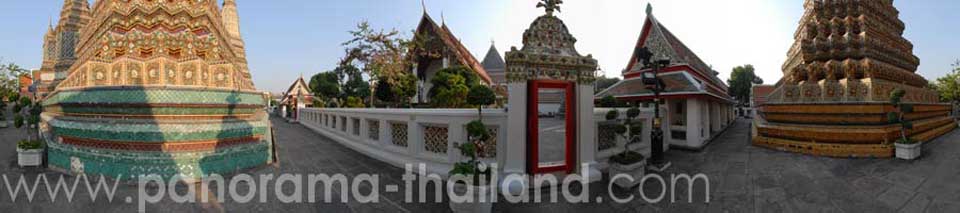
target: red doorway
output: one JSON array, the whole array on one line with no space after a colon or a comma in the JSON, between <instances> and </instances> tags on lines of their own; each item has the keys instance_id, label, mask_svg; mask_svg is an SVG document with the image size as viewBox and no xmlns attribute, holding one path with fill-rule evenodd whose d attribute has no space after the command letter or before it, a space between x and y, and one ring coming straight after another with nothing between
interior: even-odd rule
<instances>
[{"instance_id":1,"label":"red doorway","mask_svg":"<svg viewBox=\"0 0 960 213\"><path fill-rule=\"evenodd\" d=\"M527 151L528 173L535 174L561 172L572 173L576 167L576 148L575 144L576 130L576 105L574 83L567 81L545 80L534 80L529 82L528 95L528 130Z\"/></svg>"}]
</instances>

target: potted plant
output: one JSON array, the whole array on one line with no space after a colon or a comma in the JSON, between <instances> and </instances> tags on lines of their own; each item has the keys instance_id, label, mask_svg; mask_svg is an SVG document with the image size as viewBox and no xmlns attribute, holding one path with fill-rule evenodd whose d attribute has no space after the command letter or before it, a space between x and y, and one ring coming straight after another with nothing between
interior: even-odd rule
<instances>
[{"instance_id":1,"label":"potted plant","mask_svg":"<svg viewBox=\"0 0 960 213\"><path fill-rule=\"evenodd\" d=\"M34 140L22 140L17 143L18 163L21 167L32 166L40 166L42 162L41 160L41 156L43 152L43 145L40 141Z\"/></svg>"},{"instance_id":2,"label":"potted plant","mask_svg":"<svg viewBox=\"0 0 960 213\"><path fill-rule=\"evenodd\" d=\"M921 143L918 141L910 139L907 134L907 131L913 129L913 124L905 118L905 114L913 112L913 105L904 103L902 101L902 97L905 95L906 91L902 89L896 89L890 93L890 102L894 107L896 111L888 113L888 117L891 123L898 124L900 125L900 138L895 143L895 154L897 158L908 160L912 160L918 158L922 153Z\"/></svg>"},{"instance_id":3,"label":"potted plant","mask_svg":"<svg viewBox=\"0 0 960 213\"><path fill-rule=\"evenodd\" d=\"M640 110L637 106L633 106L626 111L626 118L621 120L619 111L615 109L607 113L606 118L609 121L619 121L614 127L614 132L625 140L622 152L609 158L610 175L625 174L630 175L633 179L633 181L623 178L619 178L614 181L616 185L622 188L631 188L639 184L641 179L645 175L646 159L642 154L630 149L630 146L641 142L642 128L642 123L633 122L640 115Z\"/></svg>"},{"instance_id":4,"label":"potted plant","mask_svg":"<svg viewBox=\"0 0 960 213\"><path fill-rule=\"evenodd\" d=\"M466 177L466 181L460 181L456 183L454 189L451 193L469 198L465 201L457 201L452 198L449 204L452 211L457 212L492 212L493 201L491 187L494 187L496 183L492 183L491 170L478 159L485 155L484 149L486 141L491 137L486 126L482 121L482 107L493 104L496 100L495 94L487 86L478 85L471 88L468 95L468 103L478 107L478 119L467 124L468 142L456 145L462 155L468 158L464 161L455 163L453 169L449 172L450 178L459 175ZM455 195L450 194L451 198Z\"/></svg>"}]
</instances>

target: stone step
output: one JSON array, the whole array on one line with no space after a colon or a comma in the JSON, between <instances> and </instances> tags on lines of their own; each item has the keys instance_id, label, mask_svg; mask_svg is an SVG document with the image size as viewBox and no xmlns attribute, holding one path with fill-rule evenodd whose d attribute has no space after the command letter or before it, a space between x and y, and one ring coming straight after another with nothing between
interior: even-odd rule
<instances>
[{"instance_id":1,"label":"stone step","mask_svg":"<svg viewBox=\"0 0 960 213\"><path fill-rule=\"evenodd\" d=\"M870 144L891 143L900 137L900 125L895 124L878 126L872 125L816 125L794 124L772 123L761 123L757 125L758 135L767 137L787 139L801 141L815 141L821 143L862 144ZM951 125L956 122L951 117L937 117L914 121L914 129L906 132L912 136L927 132L946 125ZM929 137L922 137L926 139Z\"/></svg>"}]
</instances>

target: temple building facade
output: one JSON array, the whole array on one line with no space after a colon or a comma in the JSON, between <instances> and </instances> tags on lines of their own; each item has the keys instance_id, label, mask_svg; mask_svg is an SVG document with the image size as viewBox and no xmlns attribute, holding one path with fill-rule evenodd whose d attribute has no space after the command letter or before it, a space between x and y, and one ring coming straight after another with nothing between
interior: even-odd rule
<instances>
[{"instance_id":1,"label":"temple building facade","mask_svg":"<svg viewBox=\"0 0 960 213\"><path fill-rule=\"evenodd\" d=\"M886 115L897 110L889 101L891 92L898 89L906 91L903 102L914 104L914 112L905 116L914 122L914 128L908 132L910 139L921 141L929 141L954 129L956 125L948 115L951 106L938 103L938 94L929 88L927 80L915 73L920 61L912 52L914 45L903 37L905 23L898 18L899 12L894 6L892 0L856 1L836 0L806 0L803 5L805 10L795 36L795 42L787 54L787 59L783 67L784 76L767 99L768 103L762 106L762 119L755 122L756 133L753 142L757 146L816 155L840 157L891 157L894 152L894 143L900 136L900 125L892 123Z\"/></svg>"},{"instance_id":2,"label":"temple building facade","mask_svg":"<svg viewBox=\"0 0 960 213\"><path fill-rule=\"evenodd\" d=\"M279 103L281 115L292 120L296 120L300 109L310 107L314 107L314 98L313 93L311 93L307 84L301 75L282 95L282 98Z\"/></svg>"},{"instance_id":3,"label":"temple building facade","mask_svg":"<svg viewBox=\"0 0 960 213\"><path fill-rule=\"evenodd\" d=\"M473 70L485 85L492 85L492 80L484 67L454 35L446 25L445 22L439 25L430 17L428 13L424 10L421 20L415 31L414 40L420 43L416 54L414 54L412 60L416 62L410 71L418 78L418 87L416 96L413 98L412 103L429 103L430 98L428 92L432 87L431 79L441 70L449 67L462 66Z\"/></svg>"},{"instance_id":4,"label":"temple building facade","mask_svg":"<svg viewBox=\"0 0 960 213\"><path fill-rule=\"evenodd\" d=\"M40 128L48 146L47 161L50 168L75 174L102 175L117 178L154 174L166 177L181 176L187 178L196 178L215 173L225 174L274 162L272 128L264 109L269 98L255 89L247 66L239 29L239 19L235 0L224 0L222 6L215 0L175 1L131 0L100 0L91 5L85 0L66 0L58 25L45 35L44 60L41 75L55 75L55 79L46 88L56 88L41 101L44 107Z\"/></svg>"},{"instance_id":5,"label":"temple building facade","mask_svg":"<svg viewBox=\"0 0 960 213\"><path fill-rule=\"evenodd\" d=\"M635 48L646 48L653 53L653 59L669 58L671 63L660 70L658 76L666 84L661 96L663 100L661 107L667 111L661 112L665 122L670 128L664 130L665 142L675 147L694 149L700 149L731 124L735 119L734 106L735 102L727 93L728 86L718 77L718 73L705 63L663 25L657 19L652 12L652 7L648 6L646 19ZM611 96L628 103L643 103L648 106L654 99L654 93L643 84L640 74L654 71L649 67L645 67L635 50L623 73L624 80L597 94L596 99Z\"/></svg>"}]
</instances>

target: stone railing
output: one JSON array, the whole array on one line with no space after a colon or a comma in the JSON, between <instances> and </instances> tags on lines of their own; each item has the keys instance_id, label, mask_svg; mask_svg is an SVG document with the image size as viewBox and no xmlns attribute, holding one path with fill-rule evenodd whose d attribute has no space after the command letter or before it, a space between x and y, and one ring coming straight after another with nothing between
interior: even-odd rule
<instances>
[{"instance_id":1,"label":"stone railing","mask_svg":"<svg viewBox=\"0 0 960 213\"><path fill-rule=\"evenodd\" d=\"M305 126L359 152L401 168L408 164L417 164L422 163L426 164L428 174L439 174L445 177L454 163L466 159L454 145L467 141L466 124L478 118L477 109L344 109L322 108L306 108L299 110L299 122ZM483 161L503 165L504 157L498 154L498 150L504 150L507 144L500 141L506 141L507 113L502 109L483 109L483 121L488 127L493 136L481 150L485 155Z\"/></svg>"}]
</instances>

